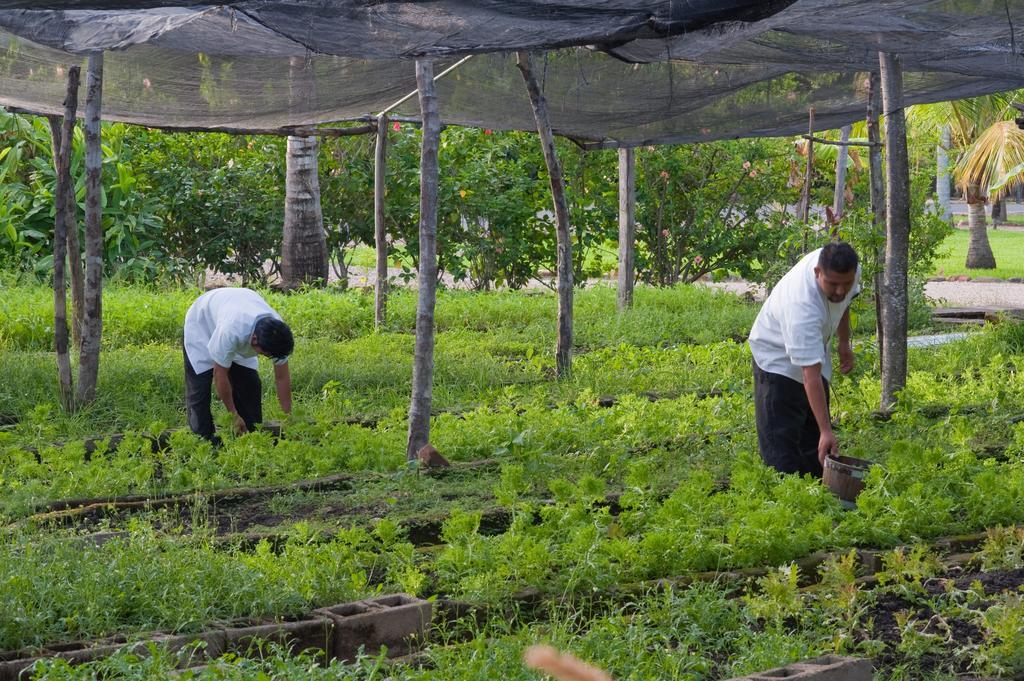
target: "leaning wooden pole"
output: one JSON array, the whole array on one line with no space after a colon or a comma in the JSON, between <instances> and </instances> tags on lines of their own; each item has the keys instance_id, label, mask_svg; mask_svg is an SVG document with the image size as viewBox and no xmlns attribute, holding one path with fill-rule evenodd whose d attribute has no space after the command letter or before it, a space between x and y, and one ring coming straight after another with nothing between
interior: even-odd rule
<instances>
[{"instance_id":1,"label":"leaning wooden pole","mask_svg":"<svg viewBox=\"0 0 1024 681\"><path fill-rule=\"evenodd\" d=\"M619 149L619 174L618 178L619 210L618 277L618 311L622 312L632 307L633 303L635 268L635 215L636 203L635 180L636 175L635 153L632 148Z\"/></svg>"},{"instance_id":2,"label":"leaning wooden pole","mask_svg":"<svg viewBox=\"0 0 1024 681\"><path fill-rule=\"evenodd\" d=\"M847 174L847 164L849 153L848 143L851 135L851 125L841 127L841 143L837 149L836 171L832 211L835 224L832 229L832 236L836 237L838 223L842 216L845 206L845 194Z\"/></svg>"},{"instance_id":3,"label":"leaning wooden pole","mask_svg":"<svg viewBox=\"0 0 1024 681\"><path fill-rule=\"evenodd\" d=\"M66 238L67 270L71 284L72 306L71 340L75 348L80 347L84 304L84 276L78 232L77 215L77 203L73 183L71 183L63 201L63 209L55 203L55 211L63 216ZM55 170L59 175L56 163L60 153L59 149L63 135L61 127L68 120L51 114L47 118L50 126ZM75 122L73 118L67 128L73 142ZM80 81L80 67L74 67L76 71L76 98L78 85Z\"/></svg>"},{"instance_id":4,"label":"leaning wooden pole","mask_svg":"<svg viewBox=\"0 0 1024 681\"><path fill-rule=\"evenodd\" d=\"M101 214L101 167L102 161L100 120L103 70L103 53L94 53L89 55L87 72L85 114L85 137L86 155L85 159L86 181L85 230L85 286L83 328L76 399L77 405L87 404L95 399L98 374L100 346L102 331L102 268L103 238Z\"/></svg>"},{"instance_id":5,"label":"leaning wooden pole","mask_svg":"<svg viewBox=\"0 0 1024 681\"><path fill-rule=\"evenodd\" d=\"M807 224L809 220L811 197L811 186L813 179L814 142L813 138L814 132L814 126L815 108L811 107L808 113L808 132L806 145L806 162L804 183L798 210L798 218L804 225L804 251L807 247L808 231Z\"/></svg>"},{"instance_id":6,"label":"leaning wooden pole","mask_svg":"<svg viewBox=\"0 0 1024 681\"><path fill-rule=\"evenodd\" d=\"M908 280L909 239L910 225L910 181L903 94L902 66L900 56L890 53L880 53L880 72L886 124L885 134L886 172L886 240L883 311L882 318L884 330L884 361L882 367L882 386L881 409L886 412L894 406L898 392L905 386L907 371Z\"/></svg>"},{"instance_id":7,"label":"leaning wooden pole","mask_svg":"<svg viewBox=\"0 0 1024 681\"><path fill-rule=\"evenodd\" d=\"M385 202L387 148L387 136L388 116L382 113L377 121L374 176L374 229L376 256L375 309L375 328L380 331L386 322L386 313L388 289L388 248L386 240Z\"/></svg>"},{"instance_id":8,"label":"leaning wooden pole","mask_svg":"<svg viewBox=\"0 0 1024 681\"><path fill-rule=\"evenodd\" d=\"M885 200L880 127L882 106L881 97L881 84L878 72L872 72L869 77L867 121L869 165L869 196L873 226L876 234L884 236L885 226ZM882 321L882 313L884 294L883 267L884 259L884 245L874 253L861 255L874 258L876 266L874 278L877 338L879 351L879 370L881 374L884 358L884 327Z\"/></svg>"},{"instance_id":9,"label":"leaning wooden pole","mask_svg":"<svg viewBox=\"0 0 1024 681\"><path fill-rule=\"evenodd\" d=\"M67 233L69 222L67 214L69 207L68 196L73 193L70 165L80 77L80 67L74 66L69 68L63 118L61 122L54 116L49 118L55 154L54 161L56 175L54 236L53 241L54 333L61 405L69 413L75 408L71 362L70 363L65 266L67 255Z\"/></svg>"},{"instance_id":10,"label":"leaning wooden pole","mask_svg":"<svg viewBox=\"0 0 1024 681\"><path fill-rule=\"evenodd\" d=\"M421 58L415 64L422 120L422 133L420 175L419 259L417 276L418 296L412 394L407 445L407 458L411 461L416 459L417 451L429 442L435 336L434 317L438 271L436 245L437 221L437 203L439 176L439 158L440 119L433 77L433 62Z\"/></svg>"},{"instance_id":11,"label":"leaning wooden pole","mask_svg":"<svg viewBox=\"0 0 1024 681\"><path fill-rule=\"evenodd\" d=\"M533 70L531 55L521 50L517 55L517 65L523 76L532 105L548 171L556 219L558 318L558 334L556 344L556 370L559 377L570 375L573 328L573 284L572 251L569 216L560 164L558 160L546 102Z\"/></svg>"}]
</instances>

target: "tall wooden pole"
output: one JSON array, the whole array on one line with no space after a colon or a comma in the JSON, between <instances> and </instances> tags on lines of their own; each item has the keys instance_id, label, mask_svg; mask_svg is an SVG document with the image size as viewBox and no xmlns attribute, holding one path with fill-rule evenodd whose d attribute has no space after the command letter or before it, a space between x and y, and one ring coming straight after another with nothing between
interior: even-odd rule
<instances>
[{"instance_id":1,"label":"tall wooden pole","mask_svg":"<svg viewBox=\"0 0 1024 681\"><path fill-rule=\"evenodd\" d=\"M886 245L884 286L883 325L885 330L882 381L881 409L888 412L895 403L897 394L905 386L907 373L908 267L910 219L910 181L903 94L902 64L899 55L884 52L879 55L884 110L886 118Z\"/></svg>"},{"instance_id":2,"label":"tall wooden pole","mask_svg":"<svg viewBox=\"0 0 1024 681\"><path fill-rule=\"evenodd\" d=\"M618 295L617 300L619 313L633 306L635 259L635 215L636 203L635 180L635 151L631 148L619 149L619 176L618 181L619 203L618 282Z\"/></svg>"},{"instance_id":3,"label":"tall wooden pole","mask_svg":"<svg viewBox=\"0 0 1024 681\"><path fill-rule=\"evenodd\" d=\"M74 410L73 380L70 360L65 273L65 262L67 258L67 233L69 222L67 214L69 207L68 195L73 192L70 165L80 77L80 67L74 66L69 69L63 119L59 120L56 116L49 117L54 150L54 162L56 175L55 202L55 219L53 245L54 286L54 319L55 347L58 370L59 388L62 407L69 412Z\"/></svg>"},{"instance_id":4,"label":"tall wooden pole","mask_svg":"<svg viewBox=\"0 0 1024 681\"><path fill-rule=\"evenodd\" d=\"M881 97L881 84L878 72L871 72L869 79L867 121L869 165L869 196L873 226L876 234L885 236L885 200L880 127L882 106ZM881 371L884 359L884 326L882 322L882 310L884 303L884 289L883 274L884 248L880 246L875 253L862 255L873 257L876 265L874 281L876 304L876 325L879 353L879 371Z\"/></svg>"},{"instance_id":5,"label":"tall wooden pole","mask_svg":"<svg viewBox=\"0 0 1024 681\"><path fill-rule=\"evenodd\" d=\"M556 369L558 376L565 377L571 373L571 358L573 327L573 286L572 253L569 218L561 167L558 159L546 101L533 71L531 55L521 50L517 55L517 65L523 76L533 108L536 122L549 175L556 221L557 263L558 324L556 347Z\"/></svg>"},{"instance_id":6,"label":"tall wooden pole","mask_svg":"<svg viewBox=\"0 0 1024 681\"><path fill-rule=\"evenodd\" d=\"M78 349L81 341L84 304L84 277L77 221L77 201L72 181L65 196L63 209L55 205L56 213L63 215L65 223L67 261L72 297L72 312L71 337L73 346ZM47 116L51 132L55 170L59 174L55 164L59 156L62 137L62 122L68 119L55 116ZM80 81L80 67L73 67L76 71L76 98L78 85ZM69 131L73 143L75 121L71 120Z\"/></svg>"},{"instance_id":7,"label":"tall wooden pole","mask_svg":"<svg viewBox=\"0 0 1024 681\"><path fill-rule=\"evenodd\" d=\"M385 201L387 150L387 136L388 116L382 113L377 120L374 178L374 229L376 256L375 309L375 328L380 331L386 322L386 313L388 289L388 249L386 240Z\"/></svg>"},{"instance_id":8,"label":"tall wooden pole","mask_svg":"<svg viewBox=\"0 0 1024 681\"><path fill-rule=\"evenodd\" d=\"M851 135L851 125L841 127L841 144L837 150L836 171L833 204L832 208L833 218L837 225L842 216L845 206L845 193L847 173L847 164L849 153L848 143ZM834 226L832 236L836 235L836 229Z\"/></svg>"},{"instance_id":9,"label":"tall wooden pole","mask_svg":"<svg viewBox=\"0 0 1024 681\"><path fill-rule=\"evenodd\" d=\"M407 459L415 460L418 450L429 442L434 360L434 316L438 270L436 249L438 184L439 180L439 142L441 125L433 77L433 62L422 58L415 63L422 120L422 133L420 175L420 201L418 283L418 298L412 394L407 447Z\"/></svg>"},{"instance_id":10,"label":"tall wooden pole","mask_svg":"<svg viewBox=\"0 0 1024 681\"><path fill-rule=\"evenodd\" d=\"M101 105L103 70L103 53L92 53L88 57L85 115L86 176L85 245L85 282L83 328L76 399L77 405L87 404L95 398L99 366L99 358L102 329L102 266L103 244L101 194Z\"/></svg>"},{"instance_id":11,"label":"tall wooden pole","mask_svg":"<svg viewBox=\"0 0 1024 681\"><path fill-rule=\"evenodd\" d=\"M815 110L812 106L809 110L808 137L806 151L806 163L804 184L798 209L798 218L804 225L803 251L807 251L808 241L808 227L811 198L811 185L813 178L814 142L813 142Z\"/></svg>"},{"instance_id":12,"label":"tall wooden pole","mask_svg":"<svg viewBox=\"0 0 1024 681\"><path fill-rule=\"evenodd\" d=\"M949 168L949 151L951 147L951 128L949 124L944 124L940 133L940 140L936 150L936 186L938 213L944 220L951 220L952 216L951 207L951 192Z\"/></svg>"}]
</instances>

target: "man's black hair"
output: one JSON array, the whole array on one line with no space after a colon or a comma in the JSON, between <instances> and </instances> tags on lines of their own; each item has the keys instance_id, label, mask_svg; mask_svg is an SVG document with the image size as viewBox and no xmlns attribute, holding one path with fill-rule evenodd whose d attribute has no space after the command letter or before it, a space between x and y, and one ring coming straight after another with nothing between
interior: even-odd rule
<instances>
[{"instance_id":1,"label":"man's black hair","mask_svg":"<svg viewBox=\"0 0 1024 681\"><path fill-rule=\"evenodd\" d=\"M823 247L819 256L818 266L821 270L843 274L856 270L859 260L856 251L846 242L839 241L830 243Z\"/></svg>"},{"instance_id":2,"label":"man's black hair","mask_svg":"<svg viewBox=\"0 0 1024 681\"><path fill-rule=\"evenodd\" d=\"M255 343L271 357L275 359L282 359L287 357L292 353L294 346L293 334L287 324L280 320L270 317L264 317L256 322L254 329Z\"/></svg>"}]
</instances>

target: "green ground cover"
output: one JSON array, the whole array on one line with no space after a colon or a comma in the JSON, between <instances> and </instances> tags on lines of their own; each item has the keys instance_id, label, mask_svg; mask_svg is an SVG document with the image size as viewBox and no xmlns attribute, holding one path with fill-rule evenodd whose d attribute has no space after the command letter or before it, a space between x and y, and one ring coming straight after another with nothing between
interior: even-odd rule
<instances>
[{"instance_id":1,"label":"green ground cover","mask_svg":"<svg viewBox=\"0 0 1024 681\"><path fill-rule=\"evenodd\" d=\"M492 617L475 625L469 642L431 648L427 667L382 667L379 659L310 670L311 661L270 653L264 661L226 660L203 673L212 679L250 676L407 679L532 678L517 662L524 644L543 640L574 649L624 678L714 679L826 652L867 654L881 660L885 679L969 671L1013 675L1023 671L1013 627L1024 612L1013 595L979 595L963 585L945 595L918 589L938 568L923 557L890 556L891 579L878 591L855 585L851 565L828 566L822 591L798 592L790 563L818 550L887 549L944 535L1024 522L1023 326L1002 325L941 348L911 350L909 383L891 420L875 417L880 392L873 340L858 335L856 371L834 381L834 413L845 452L885 464L872 470L856 511L846 511L817 481L780 476L762 466L756 454L748 351L742 341L757 308L737 298L697 288L640 289L636 310L617 317L612 290L600 288L580 293L577 314L579 349L571 379L553 380L554 299L548 294L446 292L438 304L439 334L432 441L451 461L488 464L435 478L406 465L404 450L412 339L412 295L398 295L387 332L371 332L369 299L359 292L308 292L272 299L300 336L294 363L296 410L276 442L267 432L229 438L218 450L182 431L156 454L142 435L181 425L181 352L176 340L189 292L111 288L108 346L102 361L100 403L76 416L64 416L54 407L54 361L46 351L46 290L23 286L0 307L1 412L15 422L0 432L0 611L18 615L0 620L0 649L151 630L194 632L211 623L258 617L280 618L383 591L461 598L507 611L522 589L537 589L553 610ZM61 524L32 515L44 503L66 498L174 492L196 501L188 509L95 515ZM204 493L220 488L279 484L333 473L351 474L351 487L324 493L282 493L268 500L255 520L201 505ZM935 634L924 619L883 631L872 610L894 597L970 623L980 634L970 641ZM622 590L638 582L748 566L781 566L759 584L711 584L662 593ZM159 678L173 662L159 655L147 662L122 656L88 669L41 669L39 679L95 674L120 678ZM1010 533L992 540L993 569L1020 569L1023 538ZM85 456L82 437L127 431L120 448ZM422 545L409 522L435 518L439 536ZM97 530L117 533L103 544L88 539ZM254 529L269 536L262 542L240 534ZM494 508L504 513L500 527L489 525ZM354 415L374 422L346 423Z\"/></svg>"},{"instance_id":2,"label":"green ground cover","mask_svg":"<svg viewBox=\"0 0 1024 681\"><path fill-rule=\"evenodd\" d=\"M988 238L996 260L997 268L992 270L983 270L967 269L965 265L969 236L967 229L957 229L943 244L939 252L946 254L936 259L933 272L939 276L948 276L966 275L974 277L983 276L1005 279L1014 278L1024 278L1024 232L989 228Z\"/></svg>"}]
</instances>

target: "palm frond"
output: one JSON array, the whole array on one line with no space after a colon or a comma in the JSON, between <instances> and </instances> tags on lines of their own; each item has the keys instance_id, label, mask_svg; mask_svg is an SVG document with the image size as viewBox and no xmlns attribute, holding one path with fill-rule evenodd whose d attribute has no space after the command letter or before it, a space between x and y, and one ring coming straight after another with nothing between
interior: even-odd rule
<instances>
[{"instance_id":1,"label":"palm frond","mask_svg":"<svg viewBox=\"0 0 1024 681\"><path fill-rule=\"evenodd\" d=\"M955 167L953 174L959 186L966 192L971 185L984 188L992 193L992 198L999 198L1007 193L1010 187L1022 178L1020 171L1016 173L1011 172L1018 166L1024 167L1024 131L1020 130L1014 121L998 121L985 129L965 152Z\"/></svg>"},{"instance_id":2,"label":"palm frond","mask_svg":"<svg viewBox=\"0 0 1024 681\"><path fill-rule=\"evenodd\" d=\"M914 129L924 132L939 132L946 124L950 126L952 142L954 146L963 148L971 145L981 132L997 121L1005 120L1014 116L1011 104L1015 99L1024 99L1024 91L1011 91L986 96L910 107L908 111L908 124Z\"/></svg>"}]
</instances>

